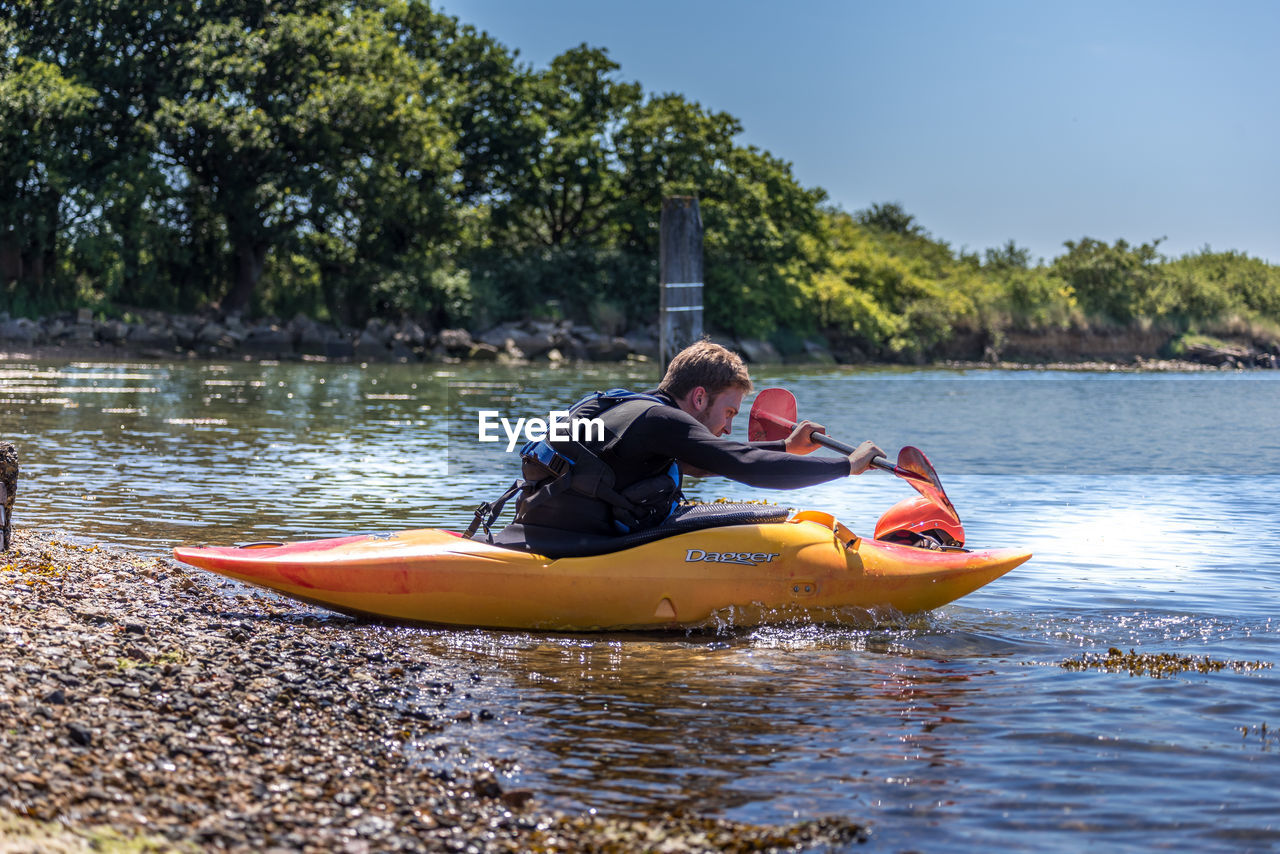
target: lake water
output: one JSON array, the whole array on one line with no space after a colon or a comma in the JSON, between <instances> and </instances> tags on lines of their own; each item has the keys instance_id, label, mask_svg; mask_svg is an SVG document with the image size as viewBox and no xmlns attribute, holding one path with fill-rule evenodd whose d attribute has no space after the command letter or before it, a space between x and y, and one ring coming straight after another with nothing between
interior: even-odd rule
<instances>
[{"instance_id":1,"label":"lake water","mask_svg":"<svg viewBox=\"0 0 1280 854\"><path fill-rule=\"evenodd\" d=\"M872 851L1077 850L1092 842L1109 851L1280 849L1280 671L1255 667L1151 676L1062 668L1063 661L1117 649L1280 664L1280 373L1159 374L766 368L756 372L757 386L784 385L797 393L801 412L849 443L870 437L891 453L906 443L927 451L966 524L969 546L1029 546L1034 560L956 604L894 625L780 626L719 634L576 636L390 627L419 643L424 657L471 674L469 694L447 702L490 709L496 717L467 731L466 748L451 733L415 747L424 763L463 767L492 764L510 785L535 788L545 806L634 816L675 810L769 823L838 815L872 824ZM501 445L476 442L475 410L543 415L598 387L653 385L652 365L504 368L303 364L0 363L0 438L18 443L24 469L16 521L159 555L179 543L226 543L429 526L464 527L477 501L496 495L518 472ZM691 497L761 498L833 512L854 530L868 533L879 513L911 491L890 475L876 473L796 492L769 493L714 479L693 482Z\"/></svg>"}]
</instances>

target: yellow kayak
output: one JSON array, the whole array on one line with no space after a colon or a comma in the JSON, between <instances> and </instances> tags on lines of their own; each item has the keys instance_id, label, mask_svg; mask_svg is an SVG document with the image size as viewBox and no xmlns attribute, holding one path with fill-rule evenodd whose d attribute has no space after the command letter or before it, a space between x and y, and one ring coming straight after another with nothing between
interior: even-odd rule
<instances>
[{"instance_id":1,"label":"yellow kayak","mask_svg":"<svg viewBox=\"0 0 1280 854\"><path fill-rule=\"evenodd\" d=\"M914 613L934 609L978 589L1028 560L1031 552L1013 549L970 551L956 548L935 550L860 538L829 514L810 510L785 516L777 521L720 525L621 541L626 547L606 553L551 557L533 550L471 540L441 529L425 529L282 544L174 549L179 561L342 613L440 625L554 631L642 630L754 625L791 620L835 621L872 612Z\"/></svg>"}]
</instances>

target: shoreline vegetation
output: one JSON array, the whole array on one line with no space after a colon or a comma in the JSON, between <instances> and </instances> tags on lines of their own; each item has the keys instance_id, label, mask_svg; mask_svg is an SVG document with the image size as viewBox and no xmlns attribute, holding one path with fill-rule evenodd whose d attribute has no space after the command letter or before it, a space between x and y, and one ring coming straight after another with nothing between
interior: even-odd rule
<instances>
[{"instance_id":1,"label":"shoreline vegetation","mask_svg":"<svg viewBox=\"0 0 1280 854\"><path fill-rule=\"evenodd\" d=\"M391 627L335 615L228 583L175 563L19 529L9 553L0 553L0 715L0 849L36 851L266 851L462 850L491 852L765 851L825 848L867 839L867 828L847 820L823 819L783 826L759 826L681 814L626 819L548 810L536 790L505 787L490 771L450 771L438 757L465 754L472 729L495 725L503 712L480 707L467 690L485 679L485 663L453 649L447 657L434 656Z\"/></svg>"},{"instance_id":2,"label":"shoreline vegetation","mask_svg":"<svg viewBox=\"0 0 1280 854\"><path fill-rule=\"evenodd\" d=\"M800 184L788 160L742 142L740 120L674 93L648 93L599 47L571 46L540 69L522 61L516 51L422 0L286 0L270 4L190 4L142 0L118 8L84 0L55 4L0 0L0 319L0 338L28 347L74 343L217 357L257 352L329 358L518 358L549 358L609 360L652 352L659 297L660 212L666 197L696 197L703 226L704 327L755 361L894 364L1185 360L1213 365L1272 366L1280 352L1280 266L1241 252L1211 249L1175 258L1161 254L1159 237L1136 243L1064 236L1062 255L1046 261L1012 241L990 248L955 247L932 233L898 202L878 202L852 213L831 205L825 190Z\"/></svg>"},{"instance_id":3,"label":"shoreline vegetation","mask_svg":"<svg viewBox=\"0 0 1280 854\"><path fill-rule=\"evenodd\" d=\"M130 311L109 319L82 309L45 318L12 318L0 311L0 359L211 360L416 363L564 364L578 362L653 362L658 358L657 330L653 326L619 335L605 333L571 321L531 321L502 323L477 333L461 328L429 332L411 319L391 322L371 318L362 329L340 327L299 315L288 321L268 317L245 322L239 316L214 313L178 315L151 310ZM1069 328L1049 332L1004 334L999 353L984 337L967 336L938 351L932 363L917 357L910 364L1009 369L1049 368L1071 370L1179 370L1280 368L1280 345L1245 329L1226 330L1223 338L1184 334L1147 325L1133 328ZM798 347L785 355L767 339L712 337L756 365L850 365L846 353L840 359L822 338L801 339Z\"/></svg>"}]
</instances>

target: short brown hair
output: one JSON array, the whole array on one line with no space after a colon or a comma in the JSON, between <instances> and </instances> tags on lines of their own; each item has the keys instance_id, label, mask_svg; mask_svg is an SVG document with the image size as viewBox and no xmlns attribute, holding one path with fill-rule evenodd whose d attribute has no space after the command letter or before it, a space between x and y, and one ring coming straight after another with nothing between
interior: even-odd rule
<instances>
[{"instance_id":1,"label":"short brown hair","mask_svg":"<svg viewBox=\"0 0 1280 854\"><path fill-rule=\"evenodd\" d=\"M745 393L751 393L753 386L742 357L720 345L705 339L693 344L678 353L670 363L658 389L678 400L700 385L713 397L730 388L739 388Z\"/></svg>"}]
</instances>

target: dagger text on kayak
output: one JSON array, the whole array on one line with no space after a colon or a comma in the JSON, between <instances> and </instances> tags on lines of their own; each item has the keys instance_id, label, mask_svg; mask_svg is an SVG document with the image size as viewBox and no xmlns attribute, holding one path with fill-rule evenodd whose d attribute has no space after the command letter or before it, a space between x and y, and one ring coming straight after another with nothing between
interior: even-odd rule
<instances>
[{"instance_id":1,"label":"dagger text on kayak","mask_svg":"<svg viewBox=\"0 0 1280 854\"><path fill-rule=\"evenodd\" d=\"M688 549L686 555L685 562L709 562L730 563L753 566L762 563L771 563L773 559L779 557L779 553L746 553L710 552L699 549Z\"/></svg>"}]
</instances>

